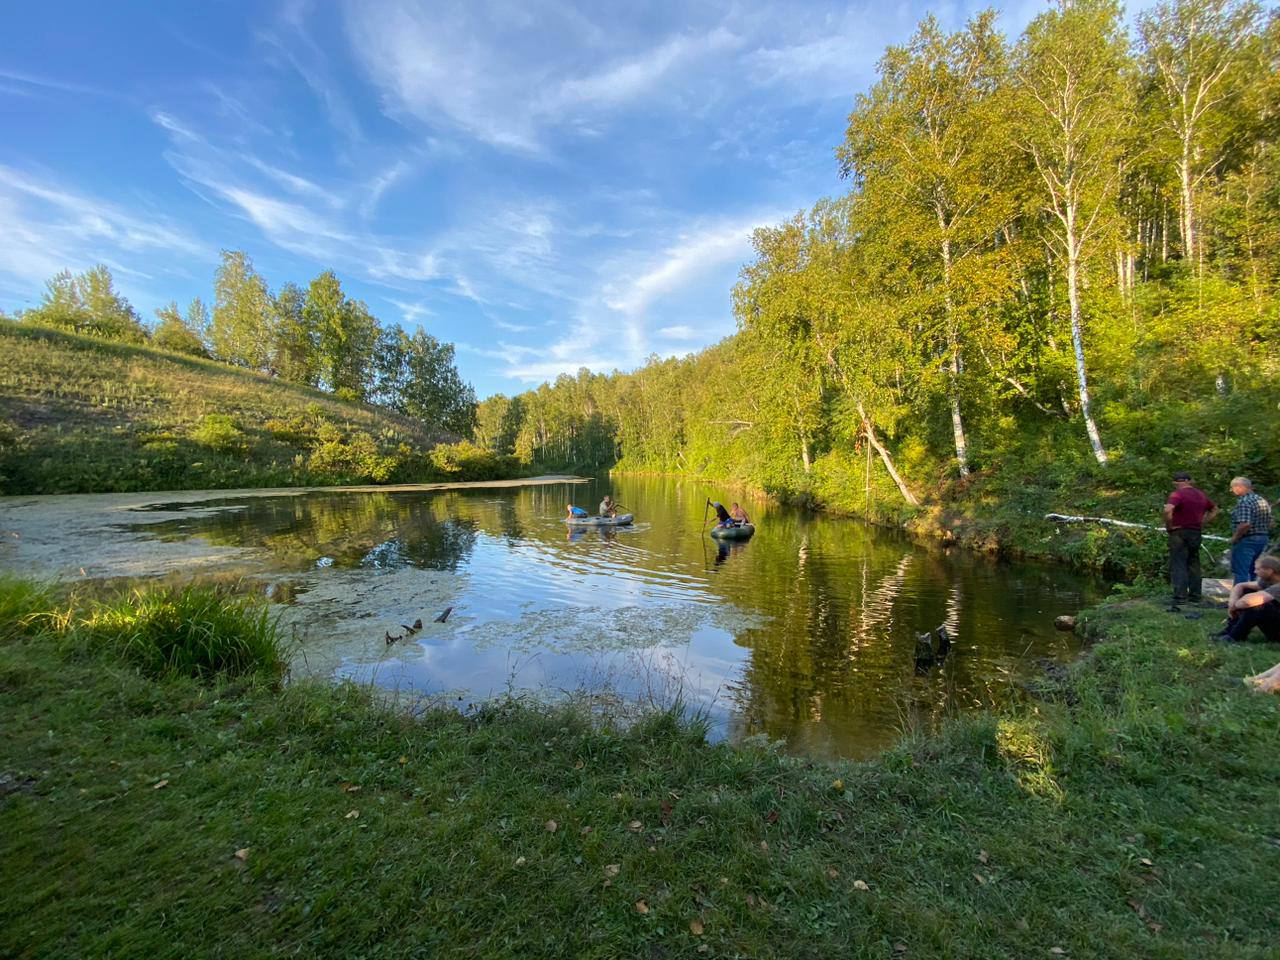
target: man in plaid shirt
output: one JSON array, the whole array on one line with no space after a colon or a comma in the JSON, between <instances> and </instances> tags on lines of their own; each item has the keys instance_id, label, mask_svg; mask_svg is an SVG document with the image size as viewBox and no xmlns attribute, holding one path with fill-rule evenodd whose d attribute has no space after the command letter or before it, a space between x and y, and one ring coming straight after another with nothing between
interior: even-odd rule
<instances>
[{"instance_id":1,"label":"man in plaid shirt","mask_svg":"<svg viewBox=\"0 0 1280 960\"><path fill-rule=\"evenodd\" d=\"M1266 549L1272 522L1271 505L1262 497L1254 492L1251 480L1245 477L1235 477L1231 483L1231 489L1237 500L1231 512L1232 535L1230 552L1233 583L1238 584L1254 581L1254 562Z\"/></svg>"}]
</instances>

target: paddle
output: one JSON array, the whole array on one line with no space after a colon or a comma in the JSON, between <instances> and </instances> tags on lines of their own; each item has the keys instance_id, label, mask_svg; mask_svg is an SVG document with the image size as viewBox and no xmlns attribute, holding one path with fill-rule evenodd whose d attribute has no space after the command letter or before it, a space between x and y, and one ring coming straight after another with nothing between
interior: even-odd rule
<instances>
[{"instance_id":1,"label":"paddle","mask_svg":"<svg viewBox=\"0 0 1280 960\"><path fill-rule=\"evenodd\" d=\"M704 510L704 518L702 526L703 535L705 536L707 527L707 512L712 502L708 498L705 503Z\"/></svg>"}]
</instances>

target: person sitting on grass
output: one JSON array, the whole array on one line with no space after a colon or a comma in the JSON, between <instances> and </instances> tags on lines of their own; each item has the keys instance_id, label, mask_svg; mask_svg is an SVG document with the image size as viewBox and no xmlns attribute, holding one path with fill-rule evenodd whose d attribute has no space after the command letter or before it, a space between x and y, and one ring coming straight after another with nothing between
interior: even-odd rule
<instances>
[{"instance_id":1,"label":"person sitting on grass","mask_svg":"<svg viewBox=\"0 0 1280 960\"><path fill-rule=\"evenodd\" d=\"M1246 640L1256 626L1269 642L1280 642L1280 557L1265 555L1256 560L1257 580L1236 584L1232 589L1228 603L1228 624L1214 639L1235 642Z\"/></svg>"},{"instance_id":2,"label":"person sitting on grass","mask_svg":"<svg viewBox=\"0 0 1280 960\"><path fill-rule=\"evenodd\" d=\"M569 519L584 518L588 515L586 510L571 504L566 505L566 518Z\"/></svg>"},{"instance_id":3,"label":"person sitting on grass","mask_svg":"<svg viewBox=\"0 0 1280 960\"><path fill-rule=\"evenodd\" d=\"M750 523L749 517L737 502L733 502L730 514L732 519L739 525L744 525Z\"/></svg>"}]
</instances>

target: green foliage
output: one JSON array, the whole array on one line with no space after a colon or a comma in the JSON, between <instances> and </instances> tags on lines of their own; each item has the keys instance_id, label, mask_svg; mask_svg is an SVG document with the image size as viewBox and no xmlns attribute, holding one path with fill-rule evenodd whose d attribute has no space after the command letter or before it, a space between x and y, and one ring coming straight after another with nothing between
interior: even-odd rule
<instances>
[{"instance_id":1,"label":"green foliage","mask_svg":"<svg viewBox=\"0 0 1280 960\"><path fill-rule=\"evenodd\" d=\"M126 299L116 291L109 268L100 264L81 274L73 276L69 271L63 271L48 281L45 295L37 307L25 313L23 319L33 324L49 326L110 340L139 344L146 340L146 333L136 312Z\"/></svg>"},{"instance_id":2,"label":"green foliage","mask_svg":"<svg viewBox=\"0 0 1280 960\"><path fill-rule=\"evenodd\" d=\"M442 429L461 435L469 435L476 423L476 399L473 389L461 379L454 364L454 348L452 344L443 344L420 329L410 336L397 325L383 331L378 340L376 361L377 379L375 396L378 402L405 415L438 425Z\"/></svg>"},{"instance_id":3,"label":"green foliage","mask_svg":"<svg viewBox=\"0 0 1280 960\"><path fill-rule=\"evenodd\" d=\"M369 434L359 430L346 430L331 422L323 422L316 431L316 443L309 454L308 467L316 474L346 481L387 482L396 470L396 457L382 455L377 444Z\"/></svg>"},{"instance_id":4,"label":"green foliage","mask_svg":"<svg viewBox=\"0 0 1280 960\"><path fill-rule=\"evenodd\" d=\"M432 448L429 455L430 463L445 479L464 481L486 480L512 476L515 466L511 457L500 455L482 446L463 440L453 444L441 443Z\"/></svg>"},{"instance_id":5,"label":"green foliage","mask_svg":"<svg viewBox=\"0 0 1280 960\"><path fill-rule=\"evenodd\" d=\"M227 454L242 454L246 448L246 437L237 425L233 417L223 414L206 414L191 433L192 440L218 453Z\"/></svg>"},{"instance_id":6,"label":"green foliage","mask_svg":"<svg viewBox=\"0 0 1280 960\"><path fill-rule=\"evenodd\" d=\"M156 347L175 352L204 357L208 356L202 333L204 326L200 322L203 305L197 298L193 303L188 317L184 318L173 301L156 311L159 322L152 335L152 342Z\"/></svg>"},{"instance_id":7,"label":"green foliage","mask_svg":"<svg viewBox=\"0 0 1280 960\"><path fill-rule=\"evenodd\" d=\"M222 361L256 370L265 370L272 350L275 316L266 282L255 270L249 258L241 251L223 250L221 263L215 275L215 300L209 332L209 339L213 355Z\"/></svg>"}]
</instances>

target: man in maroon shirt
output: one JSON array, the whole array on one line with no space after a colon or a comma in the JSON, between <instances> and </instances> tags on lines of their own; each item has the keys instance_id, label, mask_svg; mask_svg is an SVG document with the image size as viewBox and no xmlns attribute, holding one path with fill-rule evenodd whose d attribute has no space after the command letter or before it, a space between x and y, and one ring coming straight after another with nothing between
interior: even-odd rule
<instances>
[{"instance_id":1,"label":"man in maroon shirt","mask_svg":"<svg viewBox=\"0 0 1280 960\"><path fill-rule=\"evenodd\" d=\"M1217 517L1218 507L1204 493L1192 485L1190 474L1184 471L1173 475L1174 488L1164 507L1164 518L1167 531L1173 601L1169 611L1177 612L1181 603L1199 603L1201 599L1201 580L1200 549L1203 524Z\"/></svg>"}]
</instances>

